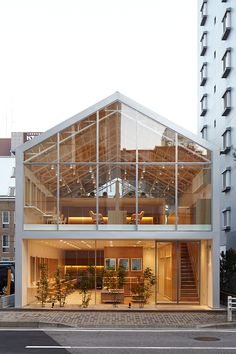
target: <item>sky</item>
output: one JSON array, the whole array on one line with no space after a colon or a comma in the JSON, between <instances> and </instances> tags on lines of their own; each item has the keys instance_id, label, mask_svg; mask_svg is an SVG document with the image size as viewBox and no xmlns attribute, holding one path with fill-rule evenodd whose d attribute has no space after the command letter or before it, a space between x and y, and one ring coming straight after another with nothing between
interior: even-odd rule
<instances>
[{"instance_id":1,"label":"sky","mask_svg":"<svg viewBox=\"0 0 236 354\"><path fill-rule=\"evenodd\" d=\"M0 63L0 137L10 137L11 131L44 131L58 124L117 91L125 95L192 132L197 133L197 11L197 0L48 0L0 0L0 46L1 50Z\"/></svg>"}]
</instances>

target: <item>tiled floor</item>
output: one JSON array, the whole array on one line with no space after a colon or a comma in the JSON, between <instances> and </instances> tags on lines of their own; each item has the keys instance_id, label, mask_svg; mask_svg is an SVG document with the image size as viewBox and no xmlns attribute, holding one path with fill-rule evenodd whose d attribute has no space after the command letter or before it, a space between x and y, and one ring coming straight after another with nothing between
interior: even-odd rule
<instances>
[{"instance_id":1,"label":"tiled floor","mask_svg":"<svg viewBox=\"0 0 236 354\"><path fill-rule=\"evenodd\" d=\"M73 311L61 311L55 308L50 310L22 310L18 311L14 310L7 311L5 310L0 312L0 325L3 326L10 322L17 323L19 327L21 323L25 322L29 323L58 324L80 328L168 328L195 328L201 326L212 324L216 325L217 324L226 322L227 318L225 311L187 312L175 312L167 311L163 312L159 311L128 310L124 311L120 307L120 311L92 311L91 309L87 310ZM236 320L236 315L234 319Z\"/></svg>"}]
</instances>

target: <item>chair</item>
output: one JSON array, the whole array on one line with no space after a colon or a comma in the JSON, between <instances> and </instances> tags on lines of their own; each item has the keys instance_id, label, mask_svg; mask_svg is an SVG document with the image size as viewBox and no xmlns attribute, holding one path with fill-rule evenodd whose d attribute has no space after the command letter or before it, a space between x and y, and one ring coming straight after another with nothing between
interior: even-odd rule
<instances>
[{"instance_id":1,"label":"chair","mask_svg":"<svg viewBox=\"0 0 236 354\"><path fill-rule=\"evenodd\" d=\"M92 211L91 209L89 212L89 214L92 219L92 223L95 224L96 224L97 215L98 215L98 223L100 224L104 224L104 222L103 215L101 213L97 214Z\"/></svg>"},{"instance_id":2,"label":"chair","mask_svg":"<svg viewBox=\"0 0 236 354\"><path fill-rule=\"evenodd\" d=\"M63 214L61 214L59 218L59 224L66 224L67 222L67 218L63 216L65 215Z\"/></svg>"},{"instance_id":3,"label":"chair","mask_svg":"<svg viewBox=\"0 0 236 354\"><path fill-rule=\"evenodd\" d=\"M144 213L144 211L139 212L141 213L135 214L137 213L133 213L131 216L131 218L129 224L135 224L136 222L136 216L137 214L138 223L139 224L141 223Z\"/></svg>"}]
</instances>

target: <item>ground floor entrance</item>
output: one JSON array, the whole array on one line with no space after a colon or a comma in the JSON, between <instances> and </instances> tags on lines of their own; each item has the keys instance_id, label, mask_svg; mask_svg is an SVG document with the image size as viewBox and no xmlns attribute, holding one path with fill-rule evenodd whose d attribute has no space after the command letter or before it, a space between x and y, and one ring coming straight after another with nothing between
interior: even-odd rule
<instances>
[{"instance_id":1,"label":"ground floor entrance","mask_svg":"<svg viewBox=\"0 0 236 354\"><path fill-rule=\"evenodd\" d=\"M40 296L40 287L46 280L48 288L45 306L58 306L59 302L68 307L88 306L125 305L134 307L160 304L207 305L211 294L212 280L211 257L211 241L195 240L182 240L176 241L168 240L121 240L54 239L23 240L27 254L24 265L27 270L24 292L26 296L24 303L29 306L41 306ZM62 295L61 302L58 296L59 287Z\"/></svg>"}]
</instances>

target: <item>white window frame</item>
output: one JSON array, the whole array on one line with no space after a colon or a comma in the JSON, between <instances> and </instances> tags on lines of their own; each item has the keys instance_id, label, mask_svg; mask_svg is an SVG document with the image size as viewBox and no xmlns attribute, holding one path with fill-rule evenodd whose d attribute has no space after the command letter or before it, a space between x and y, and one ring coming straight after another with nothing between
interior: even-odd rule
<instances>
[{"instance_id":1,"label":"white window frame","mask_svg":"<svg viewBox=\"0 0 236 354\"><path fill-rule=\"evenodd\" d=\"M228 192L231 188L231 167L227 167L222 173L222 192Z\"/></svg>"},{"instance_id":2,"label":"white window frame","mask_svg":"<svg viewBox=\"0 0 236 354\"><path fill-rule=\"evenodd\" d=\"M222 22L222 29L223 33L222 34L222 38L220 39L225 40L228 38L228 37L231 30L231 8L227 8L223 17Z\"/></svg>"},{"instance_id":3,"label":"white window frame","mask_svg":"<svg viewBox=\"0 0 236 354\"><path fill-rule=\"evenodd\" d=\"M200 86L204 86L207 80L207 64L206 62L204 63L203 64L200 70Z\"/></svg>"},{"instance_id":4,"label":"white window frame","mask_svg":"<svg viewBox=\"0 0 236 354\"><path fill-rule=\"evenodd\" d=\"M10 248L9 243L10 239L9 235L5 234L3 234L2 237L2 248L6 248L9 249ZM5 245L4 239L8 240L7 241Z\"/></svg>"},{"instance_id":5,"label":"white window frame","mask_svg":"<svg viewBox=\"0 0 236 354\"><path fill-rule=\"evenodd\" d=\"M201 17L200 26L204 26L206 22L207 18L207 0L203 0L202 5L200 9Z\"/></svg>"},{"instance_id":6,"label":"white window frame","mask_svg":"<svg viewBox=\"0 0 236 354\"><path fill-rule=\"evenodd\" d=\"M204 56L206 52L207 48L207 31L204 31L200 40L201 46L200 56Z\"/></svg>"},{"instance_id":7,"label":"white window frame","mask_svg":"<svg viewBox=\"0 0 236 354\"><path fill-rule=\"evenodd\" d=\"M200 101L201 107L200 116L205 116L207 112L207 94L204 94L201 99Z\"/></svg>"},{"instance_id":8,"label":"white window frame","mask_svg":"<svg viewBox=\"0 0 236 354\"><path fill-rule=\"evenodd\" d=\"M227 48L222 58L222 64L223 66L222 70L223 68L222 78L224 78L228 77L229 74L231 70L231 48Z\"/></svg>"},{"instance_id":9,"label":"white window frame","mask_svg":"<svg viewBox=\"0 0 236 354\"><path fill-rule=\"evenodd\" d=\"M226 116L230 113L231 109L231 88L229 88L231 87L227 88L222 97L223 101L223 111L222 116Z\"/></svg>"},{"instance_id":10,"label":"white window frame","mask_svg":"<svg viewBox=\"0 0 236 354\"><path fill-rule=\"evenodd\" d=\"M207 140L207 125L203 125L203 126L200 132L201 132L202 136L203 139Z\"/></svg>"},{"instance_id":11,"label":"white window frame","mask_svg":"<svg viewBox=\"0 0 236 354\"><path fill-rule=\"evenodd\" d=\"M6 210L3 210L2 213L2 224L4 225L8 224L9 226L10 222L10 212ZM7 221L5 221L5 216L7 212Z\"/></svg>"},{"instance_id":12,"label":"white window frame","mask_svg":"<svg viewBox=\"0 0 236 354\"><path fill-rule=\"evenodd\" d=\"M231 149L231 127L227 127L223 134L222 135L222 149L220 153L223 154L224 154L228 153Z\"/></svg>"},{"instance_id":13,"label":"white window frame","mask_svg":"<svg viewBox=\"0 0 236 354\"><path fill-rule=\"evenodd\" d=\"M10 257L2 257L1 260L3 262L9 262L10 261Z\"/></svg>"},{"instance_id":14,"label":"white window frame","mask_svg":"<svg viewBox=\"0 0 236 354\"><path fill-rule=\"evenodd\" d=\"M228 207L226 208L222 211L223 221L223 230L225 231L229 231L231 227L230 224L231 226L231 209L232 208Z\"/></svg>"}]
</instances>

